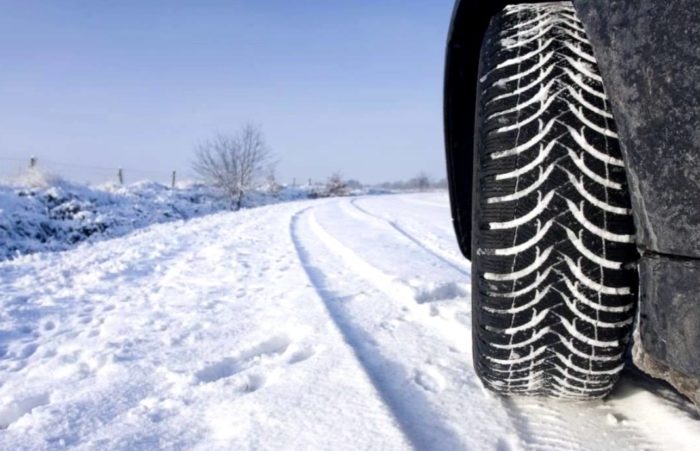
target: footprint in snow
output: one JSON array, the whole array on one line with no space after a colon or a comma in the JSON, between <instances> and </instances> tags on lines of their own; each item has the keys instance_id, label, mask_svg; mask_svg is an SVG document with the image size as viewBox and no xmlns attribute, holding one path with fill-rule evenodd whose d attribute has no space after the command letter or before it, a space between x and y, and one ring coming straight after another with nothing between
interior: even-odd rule
<instances>
[{"instance_id":1,"label":"footprint in snow","mask_svg":"<svg viewBox=\"0 0 700 451\"><path fill-rule=\"evenodd\" d=\"M23 397L19 399L14 399L4 403L0 408L0 430L5 429L31 411L36 408L49 404L50 400L48 394L45 393Z\"/></svg>"},{"instance_id":2,"label":"footprint in snow","mask_svg":"<svg viewBox=\"0 0 700 451\"><path fill-rule=\"evenodd\" d=\"M456 312L454 315L454 319L461 324L465 326L471 327L471 316L469 313L465 312Z\"/></svg>"},{"instance_id":3,"label":"footprint in snow","mask_svg":"<svg viewBox=\"0 0 700 451\"><path fill-rule=\"evenodd\" d=\"M195 378L201 383L208 383L232 376L243 369L237 360L232 358L227 358L209 365L195 373Z\"/></svg>"},{"instance_id":4,"label":"footprint in snow","mask_svg":"<svg viewBox=\"0 0 700 451\"><path fill-rule=\"evenodd\" d=\"M450 300L468 296L469 292L465 285L454 282L446 282L448 283L436 284L432 284L419 290L415 298L419 304Z\"/></svg>"},{"instance_id":5,"label":"footprint in snow","mask_svg":"<svg viewBox=\"0 0 700 451\"><path fill-rule=\"evenodd\" d=\"M293 353L288 360L288 364L294 364L299 363L308 359L312 357L316 352L311 348L303 348Z\"/></svg>"},{"instance_id":6,"label":"footprint in snow","mask_svg":"<svg viewBox=\"0 0 700 451\"><path fill-rule=\"evenodd\" d=\"M264 386L268 378L263 374L250 374L247 378L243 390L250 393L258 390Z\"/></svg>"},{"instance_id":7,"label":"footprint in snow","mask_svg":"<svg viewBox=\"0 0 700 451\"><path fill-rule=\"evenodd\" d=\"M264 359L277 356L285 353L290 344L290 340L287 336L281 335L262 342L243 352L239 356L226 358L208 365L196 372L194 376L199 383L209 383L233 376L262 362ZM254 381L247 384L252 387L261 387L264 382L259 383Z\"/></svg>"},{"instance_id":8,"label":"footprint in snow","mask_svg":"<svg viewBox=\"0 0 700 451\"><path fill-rule=\"evenodd\" d=\"M35 331L30 327L31 326L25 325L23 326L22 326L18 329L20 333L25 334L31 334Z\"/></svg>"},{"instance_id":9,"label":"footprint in snow","mask_svg":"<svg viewBox=\"0 0 700 451\"><path fill-rule=\"evenodd\" d=\"M414 382L426 391L434 393L438 393L442 392L445 386L445 379L438 369L432 366L427 366L417 370L414 377Z\"/></svg>"},{"instance_id":10,"label":"footprint in snow","mask_svg":"<svg viewBox=\"0 0 700 451\"><path fill-rule=\"evenodd\" d=\"M34 343L30 343L30 344L24 346L20 352L19 354L19 358L24 359L31 357L36 351L38 349L38 345Z\"/></svg>"}]
</instances>

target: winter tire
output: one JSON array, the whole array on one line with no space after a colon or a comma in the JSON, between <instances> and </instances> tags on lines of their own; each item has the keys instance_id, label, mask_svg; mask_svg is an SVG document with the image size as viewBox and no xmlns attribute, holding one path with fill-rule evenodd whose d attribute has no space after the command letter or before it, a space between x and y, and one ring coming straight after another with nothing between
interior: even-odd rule
<instances>
[{"instance_id":1,"label":"winter tire","mask_svg":"<svg viewBox=\"0 0 700 451\"><path fill-rule=\"evenodd\" d=\"M472 248L473 276L474 359L477 372L487 387L501 394L522 394L581 399L600 398L609 393L623 367L623 359L630 336L637 297L636 250L626 175L613 118L592 51L582 25L569 2L510 5L492 19L482 44L477 98Z\"/></svg>"}]
</instances>

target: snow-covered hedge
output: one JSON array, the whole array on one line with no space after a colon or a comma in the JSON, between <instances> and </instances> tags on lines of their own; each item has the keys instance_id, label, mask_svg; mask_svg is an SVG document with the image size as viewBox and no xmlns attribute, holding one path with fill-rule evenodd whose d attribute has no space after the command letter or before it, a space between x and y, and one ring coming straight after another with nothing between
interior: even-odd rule
<instances>
[{"instance_id":1,"label":"snow-covered hedge","mask_svg":"<svg viewBox=\"0 0 700 451\"><path fill-rule=\"evenodd\" d=\"M173 189L154 182L141 182L125 186L106 185L95 187L77 184L36 172L12 183L0 183L0 261L33 252L66 250L82 242L115 237L152 224L191 218L231 208L230 201L212 189L200 184L189 184ZM252 193L246 198L245 206L249 207L289 200L309 197L310 189L282 187L274 195L262 191Z\"/></svg>"}]
</instances>

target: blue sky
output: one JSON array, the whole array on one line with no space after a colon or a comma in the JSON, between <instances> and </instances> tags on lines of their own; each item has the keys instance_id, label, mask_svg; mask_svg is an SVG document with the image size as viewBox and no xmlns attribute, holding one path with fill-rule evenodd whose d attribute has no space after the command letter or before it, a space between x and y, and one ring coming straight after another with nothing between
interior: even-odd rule
<instances>
[{"instance_id":1,"label":"blue sky","mask_svg":"<svg viewBox=\"0 0 700 451\"><path fill-rule=\"evenodd\" d=\"M453 0L313 0L291 1L266 0L216 1L0 1L0 157L24 158L32 154L43 160L90 166L135 168L168 172L174 168L183 173L190 167L194 145L215 133L236 131L244 121L259 124L278 159L278 170L283 180L322 179L334 171L368 182L408 178L423 169L435 178L444 178L441 113L444 48Z\"/></svg>"}]
</instances>

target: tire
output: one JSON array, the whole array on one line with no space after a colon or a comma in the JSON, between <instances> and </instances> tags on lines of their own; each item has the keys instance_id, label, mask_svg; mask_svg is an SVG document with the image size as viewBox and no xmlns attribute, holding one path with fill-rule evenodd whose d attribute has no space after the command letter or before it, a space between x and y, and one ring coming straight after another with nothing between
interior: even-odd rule
<instances>
[{"instance_id":1,"label":"tire","mask_svg":"<svg viewBox=\"0 0 700 451\"><path fill-rule=\"evenodd\" d=\"M474 362L477 373L487 388L502 394L518 394L579 399L601 398L609 393L623 368L625 351L630 338L637 297L636 247L626 177L615 126L590 44L570 2L510 5L492 19L482 44L476 114L472 250L473 274Z\"/></svg>"}]
</instances>

